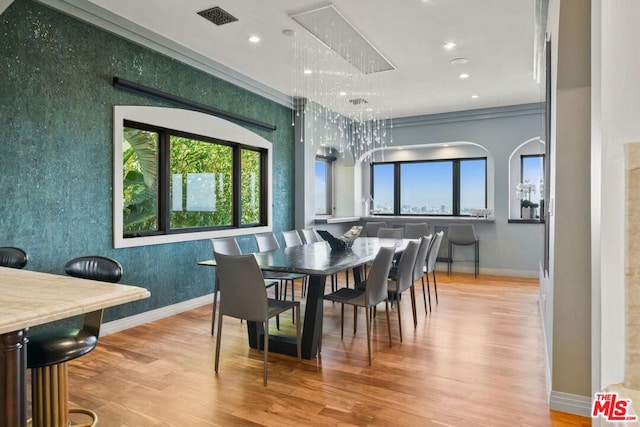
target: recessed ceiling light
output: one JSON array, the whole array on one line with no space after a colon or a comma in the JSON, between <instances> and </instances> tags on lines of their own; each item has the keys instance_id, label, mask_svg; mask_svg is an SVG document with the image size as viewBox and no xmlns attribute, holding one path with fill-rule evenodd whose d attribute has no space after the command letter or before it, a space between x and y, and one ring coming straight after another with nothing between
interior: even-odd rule
<instances>
[{"instance_id":1,"label":"recessed ceiling light","mask_svg":"<svg viewBox=\"0 0 640 427\"><path fill-rule=\"evenodd\" d=\"M453 65L461 65L466 64L470 61L466 58L456 58L454 59L453 59L449 62Z\"/></svg>"},{"instance_id":2,"label":"recessed ceiling light","mask_svg":"<svg viewBox=\"0 0 640 427\"><path fill-rule=\"evenodd\" d=\"M467 73L463 73L459 75L459 78L462 79L466 79L470 77L471 76Z\"/></svg>"},{"instance_id":3,"label":"recessed ceiling light","mask_svg":"<svg viewBox=\"0 0 640 427\"><path fill-rule=\"evenodd\" d=\"M307 75L311 74L314 72L310 69L304 69L303 73Z\"/></svg>"},{"instance_id":4,"label":"recessed ceiling light","mask_svg":"<svg viewBox=\"0 0 640 427\"><path fill-rule=\"evenodd\" d=\"M470 97L473 99L478 99L479 97L479 95L475 95L475 94Z\"/></svg>"},{"instance_id":5,"label":"recessed ceiling light","mask_svg":"<svg viewBox=\"0 0 640 427\"><path fill-rule=\"evenodd\" d=\"M256 35L253 35L249 37L249 42L254 43L259 43L260 41L260 37Z\"/></svg>"},{"instance_id":6,"label":"recessed ceiling light","mask_svg":"<svg viewBox=\"0 0 640 427\"><path fill-rule=\"evenodd\" d=\"M451 50L455 48L458 45L454 42L446 42L443 47L447 50Z\"/></svg>"},{"instance_id":7,"label":"recessed ceiling light","mask_svg":"<svg viewBox=\"0 0 640 427\"><path fill-rule=\"evenodd\" d=\"M442 147L449 147L449 144L445 144L447 143L443 144L442 143Z\"/></svg>"}]
</instances>

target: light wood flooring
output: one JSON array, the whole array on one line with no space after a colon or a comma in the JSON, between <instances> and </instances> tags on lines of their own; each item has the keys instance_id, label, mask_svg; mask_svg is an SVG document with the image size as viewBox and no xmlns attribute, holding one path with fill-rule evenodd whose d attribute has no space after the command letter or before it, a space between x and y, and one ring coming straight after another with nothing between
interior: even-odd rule
<instances>
[{"instance_id":1,"label":"light wood flooring","mask_svg":"<svg viewBox=\"0 0 640 427\"><path fill-rule=\"evenodd\" d=\"M340 305L325 302L322 354L318 359L299 361L292 357L270 354L268 387L262 385L262 354L248 347L245 323L229 318L224 321L219 376L214 373L215 338L210 335L211 305L101 338L97 350L70 363L69 376L72 402L95 410L100 416L99 427L124 426L309 426L589 426L592 420L549 410L546 399L541 324L538 306L537 281L481 275L476 280L472 275L439 273L439 303L430 314L425 314L421 286L417 286L418 327L413 329L409 295L402 299L404 343L399 343L396 307L391 311L391 324L394 346L389 348L384 305L380 306L373 328L373 365L368 367L364 312L360 309L357 335L352 334L352 309L345 309L345 338L340 340ZM293 333L289 314L281 318L281 333Z\"/></svg>"}]
</instances>

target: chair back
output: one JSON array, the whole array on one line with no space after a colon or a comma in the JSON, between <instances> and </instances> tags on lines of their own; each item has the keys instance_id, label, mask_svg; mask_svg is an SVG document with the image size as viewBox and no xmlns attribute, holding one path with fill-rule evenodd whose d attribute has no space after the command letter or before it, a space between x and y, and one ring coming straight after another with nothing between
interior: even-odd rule
<instances>
[{"instance_id":1,"label":"chair back","mask_svg":"<svg viewBox=\"0 0 640 427\"><path fill-rule=\"evenodd\" d=\"M256 322L265 322L268 317L268 307L267 296L262 273L253 254L241 255L228 255L214 252L217 264L216 274L220 293L220 312L224 315Z\"/></svg>"},{"instance_id":2,"label":"chair back","mask_svg":"<svg viewBox=\"0 0 640 427\"><path fill-rule=\"evenodd\" d=\"M221 253L227 255L241 255L242 252L234 236L223 238L211 239L212 248L214 253Z\"/></svg>"},{"instance_id":3,"label":"chair back","mask_svg":"<svg viewBox=\"0 0 640 427\"><path fill-rule=\"evenodd\" d=\"M469 245L474 244L478 239L475 233L473 224L451 224L448 228L448 240L453 243L457 245Z\"/></svg>"},{"instance_id":4,"label":"chair back","mask_svg":"<svg viewBox=\"0 0 640 427\"><path fill-rule=\"evenodd\" d=\"M426 273L430 273L435 271L436 263L440 246L443 239L444 231L439 231L441 232L436 233L432 240L432 242L427 255L426 269Z\"/></svg>"},{"instance_id":5,"label":"chair back","mask_svg":"<svg viewBox=\"0 0 640 427\"><path fill-rule=\"evenodd\" d=\"M396 273L396 287L398 294L409 288L413 283L413 272L420 244L418 241L410 241L401 256Z\"/></svg>"},{"instance_id":6,"label":"chair back","mask_svg":"<svg viewBox=\"0 0 640 427\"><path fill-rule=\"evenodd\" d=\"M100 281L114 283L120 282L123 272L123 268L119 262L110 258L99 256L86 256L72 259L67 262L64 268L67 275L74 277Z\"/></svg>"},{"instance_id":7,"label":"chair back","mask_svg":"<svg viewBox=\"0 0 640 427\"><path fill-rule=\"evenodd\" d=\"M301 246L303 243L301 238L296 229L293 230L285 231L282 232L284 241L285 243L285 247Z\"/></svg>"},{"instance_id":8,"label":"chair back","mask_svg":"<svg viewBox=\"0 0 640 427\"><path fill-rule=\"evenodd\" d=\"M259 234L254 235L257 247L259 252L263 252L268 251L279 249L280 247L274 234L270 232L269 233Z\"/></svg>"},{"instance_id":9,"label":"chair back","mask_svg":"<svg viewBox=\"0 0 640 427\"><path fill-rule=\"evenodd\" d=\"M429 227L427 223L407 223L404 227L404 237L410 239L416 239L420 238L429 234Z\"/></svg>"},{"instance_id":10,"label":"chair back","mask_svg":"<svg viewBox=\"0 0 640 427\"><path fill-rule=\"evenodd\" d=\"M404 236L404 229L402 228L389 228L382 227L378 229L378 231L377 238L383 238L402 239Z\"/></svg>"},{"instance_id":11,"label":"chair back","mask_svg":"<svg viewBox=\"0 0 640 427\"><path fill-rule=\"evenodd\" d=\"M21 269L25 267L28 261L28 256L24 250L14 247L0 247L0 266L5 267L12 268Z\"/></svg>"},{"instance_id":12,"label":"chair back","mask_svg":"<svg viewBox=\"0 0 640 427\"><path fill-rule=\"evenodd\" d=\"M365 300L367 306L373 306L388 298L387 285L388 277L395 251L395 247L382 247L379 250L371 266L369 274L367 278L365 292Z\"/></svg>"},{"instance_id":13,"label":"chair back","mask_svg":"<svg viewBox=\"0 0 640 427\"><path fill-rule=\"evenodd\" d=\"M420 278L423 273L423 269L425 265L427 254L432 242L432 235L422 236L414 265L412 281L416 281L419 277Z\"/></svg>"},{"instance_id":14,"label":"chair back","mask_svg":"<svg viewBox=\"0 0 640 427\"><path fill-rule=\"evenodd\" d=\"M365 225L365 233L367 237L378 237L378 229L381 228L387 227L387 226L386 222L382 221L380 222L367 222Z\"/></svg>"},{"instance_id":15,"label":"chair back","mask_svg":"<svg viewBox=\"0 0 640 427\"><path fill-rule=\"evenodd\" d=\"M314 243L319 241L316 233L315 230L311 229L301 229L306 244L309 244Z\"/></svg>"}]
</instances>

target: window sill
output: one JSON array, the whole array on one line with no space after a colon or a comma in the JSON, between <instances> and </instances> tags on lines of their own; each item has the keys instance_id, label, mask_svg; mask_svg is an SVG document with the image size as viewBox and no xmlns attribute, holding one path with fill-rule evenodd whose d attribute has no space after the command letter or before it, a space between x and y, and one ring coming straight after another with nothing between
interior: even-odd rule
<instances>
[{"instance_id":1,"label":"window sill","mask_svg":"<svg viewBox=\"0 0 640 427\"><path fill-rule=\"evenodd\" d=\"M530 224L545 224L544 220L536 219L510 219L509 218L508 223Z\"/></svg>"}]
</instances>

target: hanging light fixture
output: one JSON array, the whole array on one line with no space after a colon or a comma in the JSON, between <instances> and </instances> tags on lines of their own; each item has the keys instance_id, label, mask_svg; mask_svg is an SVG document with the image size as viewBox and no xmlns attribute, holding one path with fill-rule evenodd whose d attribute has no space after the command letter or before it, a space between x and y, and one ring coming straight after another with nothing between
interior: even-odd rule
<instances>
[{"instance_id":1,"label":"hanging light fixture","mask_svg":"<svg viewBox=\"0 0 640 427\"><path fill-rule=\"evenodd\" d=\"M292 74L293 93L296 107L295 114L304 116L304 131L299 133L301 142L334 146L342 156L350 154L355 161L375 148L381 148L392 142L392 112L386 97L388 73L396 68L378 50L355 29L332 4L320 8L290 15L305 31L284 30L284 34L292 36L294 56Z\"/></svg>"}]
</instances>

